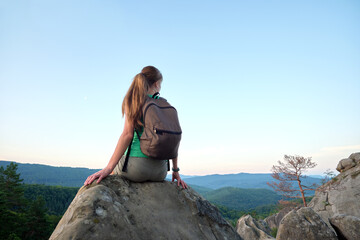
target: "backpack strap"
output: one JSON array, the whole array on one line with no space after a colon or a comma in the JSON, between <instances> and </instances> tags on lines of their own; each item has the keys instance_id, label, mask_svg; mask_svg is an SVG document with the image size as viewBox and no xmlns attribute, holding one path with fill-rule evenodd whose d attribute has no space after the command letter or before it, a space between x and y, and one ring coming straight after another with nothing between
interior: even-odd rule
<instances>
[{"instance_id":1,"label":"backpack strap","mask_svg":"<svg viewBox=\"0 0 360 240\"><path fill-rule=\"evenodd\" d=\"M124 164L122 170L122 172L127 172L127 167L130 154L132 142L132 141L131 139L130 145L129 145L127 153L125 159Z\"/></svg>"},{"instance_id":2,"label":"backpack strap","mask_svg":"<svg viewBox=\"0 0 360 240\"><path fill-rule=\"evenodd\" d=\"M124 164L122 170L124 172L128 171L127 170L127 167L129 159L131 149L132 141L131 139L130 145L129 145L127 153L125 159ZM140 142L140 137L138 131L135 129L134 129L139 140ZM168 168L169 170L169 167Z\"/></svg>"},{"instance_id":3,"label":"backpack strap","mask_svg":"<svg viewBox=\"0 0 360 240\"><path fill-rule=\"evenodd\" d=\"M152 97L152 98L157 99L159 98L160 94L161 93L157 92L153 94Z\"/></svg>"},{"instance_id":4,"label":"backpack strap","mask_svg":"<svg viewBox=\"0 0 360 240\"><path fill-rule=\"evenodd\" d=\"M135 128L135 131L139 141L140 141L140 136L137 130Z\"/></svg>"}]
</instances>

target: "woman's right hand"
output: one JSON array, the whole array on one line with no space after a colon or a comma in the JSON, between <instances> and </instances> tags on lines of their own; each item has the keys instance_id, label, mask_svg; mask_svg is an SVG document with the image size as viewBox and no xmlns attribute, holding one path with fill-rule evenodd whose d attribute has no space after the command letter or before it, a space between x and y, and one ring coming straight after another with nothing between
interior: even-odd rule
<instances>
[{"instance_id":1,"label":"woman's right hand","mask_svg":"<svg viewBox=\"0 0 360 240\"><path fill-rule=\"evenodd\" d=\"M112 170L108 168L105 168L89 176L84 183L85 186L90 185L95 179L99 179L97 181L97 183L100 183L100 181L108 176L112 171Z\"/></svg>"},{"instance_id":2,"label":"woman's right hand","mask_svg":"<svg viewBox=\"0 0 360 240\"><path fill-rule=\"evenodd\" d=\"M179 172L173 172L172 175L172 182L174 182L174 180L177 180L177 184L179 187L181 183L181 187L182 185L183 189L187 189L187 185L181 178L179 174Z\"/></svg>"}]
</instances>

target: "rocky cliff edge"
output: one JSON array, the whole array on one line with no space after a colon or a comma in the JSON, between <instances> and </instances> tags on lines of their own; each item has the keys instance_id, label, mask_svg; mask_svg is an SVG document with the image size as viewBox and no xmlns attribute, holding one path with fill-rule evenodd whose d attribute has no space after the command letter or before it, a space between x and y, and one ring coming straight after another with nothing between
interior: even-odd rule
<instances>
[{"instance_id":1,"label":"rocky cliff edge","mask_svg":"<svg viewBox=\"0 0 360 240\"><path fill-rule=\"evenodd\" d=\"M353 153L347 158L340 160L337 169L341 173L317 190L313 199L308 205L317 213L321 216L326 223L329 224L329 219L334 216L340 214L344 214L354 216L360 218L360 153Z\"/></svg>"},{"instance_id":2,"label":"rocky cliff edge","mask_svg":"<svg viewBox=\"0 0 360 240\"><path fill-rule=\"evenodd\" d=\"M222 218L217 208L191 189L183 189L168 181L159 182L134 183L113 174L98 184L94 183L89 186L80 189L49 239L131 239L135 240L146 239L231 239L241 239L232 226Z\"/></svg>"}]
</instances>

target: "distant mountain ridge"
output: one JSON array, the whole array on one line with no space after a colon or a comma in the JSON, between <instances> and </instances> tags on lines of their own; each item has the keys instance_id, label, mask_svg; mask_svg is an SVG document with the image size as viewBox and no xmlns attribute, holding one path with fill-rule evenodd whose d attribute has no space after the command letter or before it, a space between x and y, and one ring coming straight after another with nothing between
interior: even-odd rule
<instances>
[{"instance_id":1,"label":"distant mountain ridge","mask_svg":"<svg viewBox=\"0 0 360 240\"><path fill-rule=\"evenodd\" d=\"M24 180L24 183L33 184L58 185L70 187L81 187L88 176L100 170L100 169L77 168L69 167L57 167L39 164L18 163L18 171ZM182 176L188 184L197 186L195 188L203 187L200 192L206 192L210 189L217 189L226 187L247 188L263 188L273 190L265 183L273 181L271 174L259 173L238 173L236 174L225 174L223 175L217 174L201 176ZM313 183L320 183L321 179L317 178L307 177L302 180L305 185L310 185ZM5 166L11 163L13 161L0 161L0 166ZM168 180L171 179L168 175Z\"/></svg>"},{"instance_id":2,"label":"distant mountain ridge","mask_svg":"<svg viewBox=\"0 0 360 240\"><path fill-rule=\"evenodd\" d=\"M213 189L217 189L232 186L230 187L243 188L251 188L257 189L261 188L268 189L272 190L272 188L267 185L267 182L275 181L274 180L269 172L269 174L263 173L239 173L235 174L227 174L221 175L217 174L195 177L186 179L186 183ZM307 176L301 179L305 185L310 185L314 183L321 184L321 178L315 178Z\"/></svg>"},{"instance_id":3,"label":"distant mountain ridge","mask_svg":"<svg viewBox=\"0 0 360 240\"><path fill-rule=\"evenodd\" d=\"M100 169L77 168L67 167L56 167L47 165L22 163L14 162L18 164L18 173L20 173L23 180L24 178L24 183L31 184L35 184L56 185L70 187L81 187L88 176L100 170ZM9 164L15 161L0 161L0 166L6 167Z\"/></svg>"}]
</instances>

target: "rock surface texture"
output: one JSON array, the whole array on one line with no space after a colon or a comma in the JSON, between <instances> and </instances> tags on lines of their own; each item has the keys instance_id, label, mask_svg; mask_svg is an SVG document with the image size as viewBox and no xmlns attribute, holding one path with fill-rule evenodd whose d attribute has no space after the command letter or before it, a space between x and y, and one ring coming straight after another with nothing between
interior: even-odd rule
<instances>
[{"instance_id":1,"label":"rock surface texture","mask_svg":"<svg viewBox=\"0 0 360 240\"><path fill-rule=\"evenodd\" d=\"M321 187L320 190L316 191L315 195L311 202L307 205L310 207L321 216L326 223L330 226L329 219L335 215L342 214L351 215L356 217L360 217L360 163L359 161L360 157L360 153L355 153L350 155L348 159L352 160L352 163L356 163L353 167L349 168L343 168L340 174L326 184ZM342 159L339 164L343 161Z\"/></svg>"},{"instance_id":2,"label":"rock surface texture","mask_svg":"<svg viewBox=\"0 0 360 240\"><path fill-rule=\"evenodd\" d=\"M264 219L265 223L266 222L270 229L277 228L278 228L283 217L294 208L288 207L287 207L282 209L277 213L272 215Z\"/></svg>"},{"instance_id":3,"label":"rock surface texture","mask_svg":"<svg viewBox=\"0 0 360 240\"><path fill-rule=\"evenodd\" d=\"M268 240L275 239L270 234L270 229L264 221L257 221L254 219L249 215L246 215L242 217L237 221L236 229L239 235L245 240Z\"/></svg>"},{"instance_id":4,"label":"rock surface texture","mask_svg":"<svg viewBox=\"0 0 360 240\"><path fill-rule=\"evenodd\" d=\"M332 229L328 227L326 223L321 219L319 215L314 212L311 208L307 207L303 207L298 210L293 210L284 217L281 222L277 233L276 240L299 240L303 239L310 240L332 240L338 239Z\"/></svg>"},{"instance_id":5,"label":"rock surface texture","mask_svg":"<svg viewBox=\"0 0 360 240\"><path fill-rule=\"evenodd\" d=\"M340 160L336 169L337 170L340 172L345 171L355 166L360 163L360 153L353 153L347 158Z\"/></svg>"},{"instance_id":6,"label":"rock surface texture","mask_svg":"<svg viewBox=\"0 0 360 240\"><path fill-rule=\"evenodd\" d=\"M224 220L216 208L191 189L184 190L173 183L165 181L161 182L132 183L118 176L109 176L98 184L94 183L89 186L80 189L49 239L103 239L130 239L134 240L169 239L241 239L233 227Z\"/></svg>"},{"instance_id":7,"label":"rock surface texture","mask_svg":"<svg viewBox=\"0 0 360 240\"><path fill-rule=\"evenodd\" d=\"M351 240L360 239L360 218L359 218L352 216L346 215L340 214L342 215L337 215L331 218L330 217L330 222L333 227L335 230L340 240Z\"/></svg>"}]
</instances>

